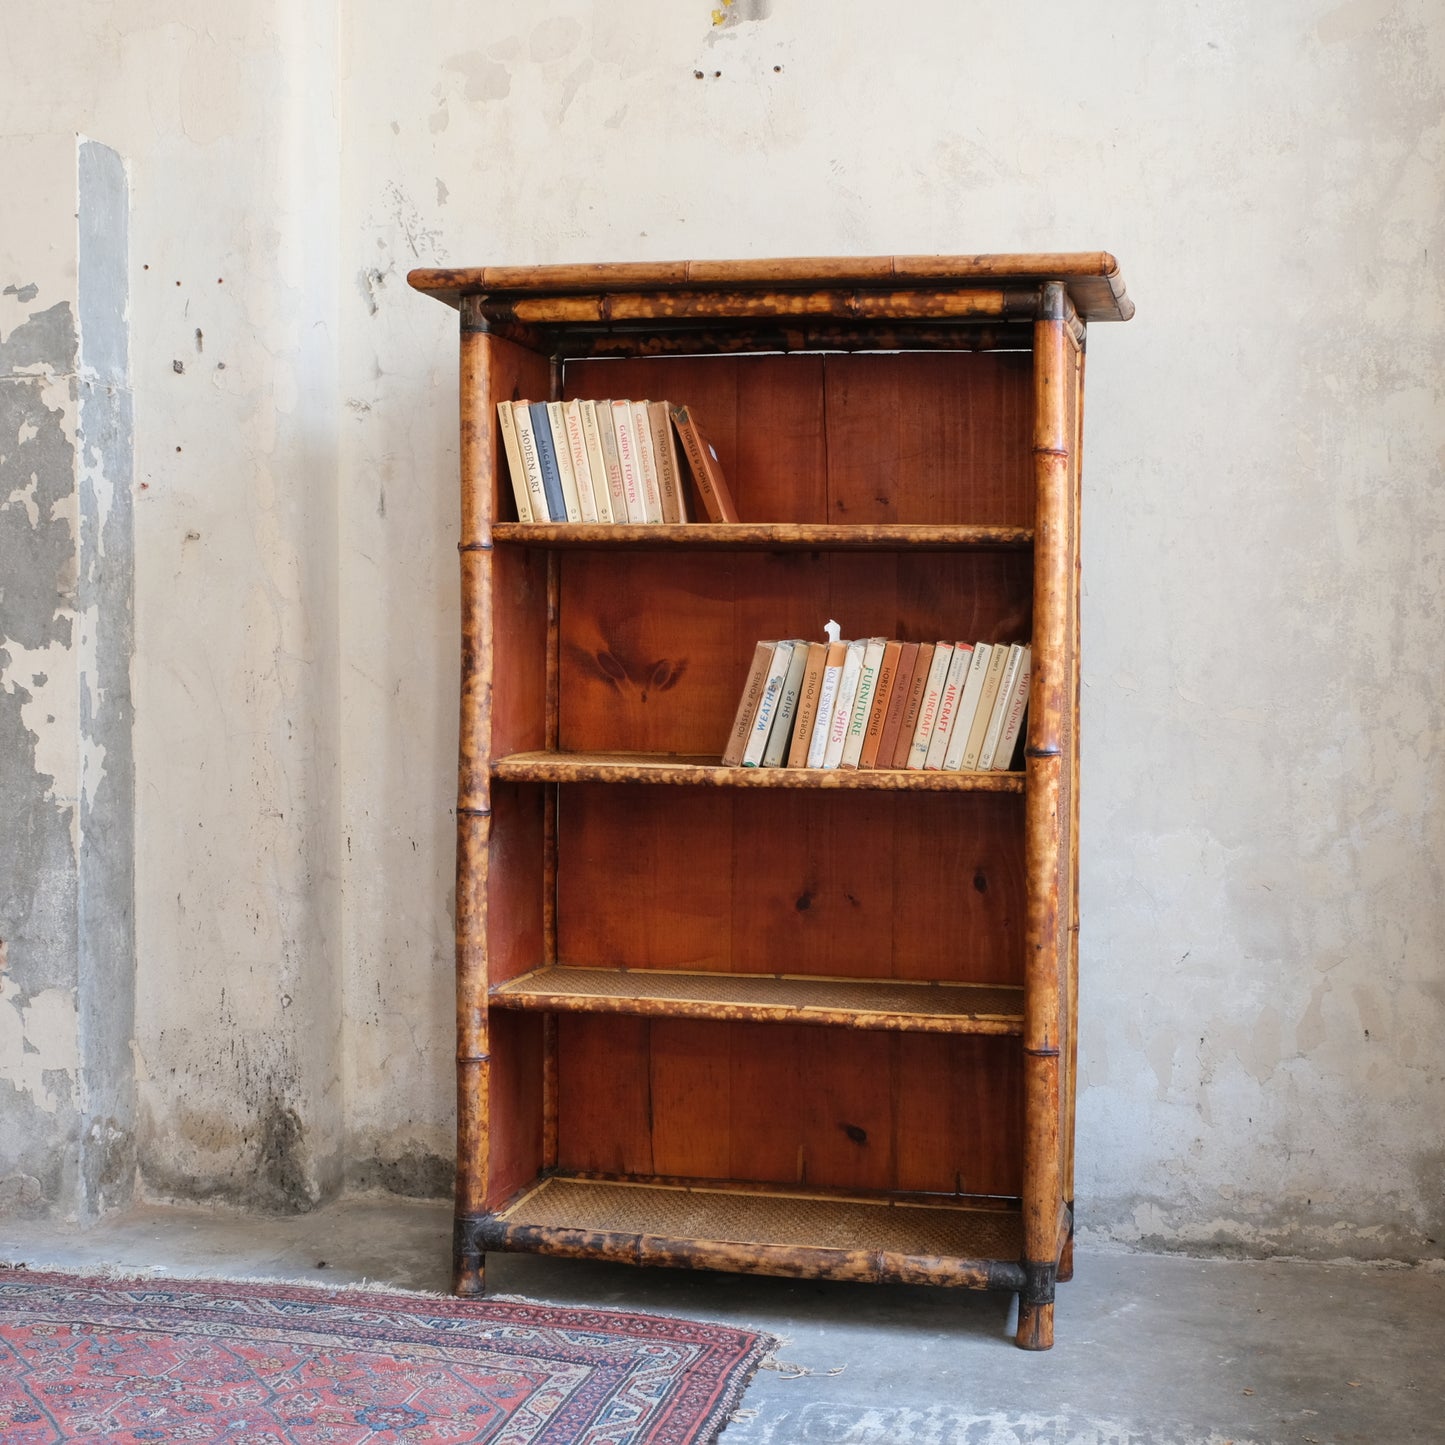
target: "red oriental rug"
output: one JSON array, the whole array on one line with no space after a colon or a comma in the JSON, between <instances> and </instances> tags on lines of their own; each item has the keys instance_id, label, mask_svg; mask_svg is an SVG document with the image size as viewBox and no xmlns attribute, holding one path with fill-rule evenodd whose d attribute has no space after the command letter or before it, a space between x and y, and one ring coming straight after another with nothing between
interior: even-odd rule
<instances>
[{"instance_id":1,"label":"red oriental rug","mask_svg":"<svg viewBox=\"0 0 1445 1445\"><path fill-rule=\"evenodd\" d=\"M94 1279L19 1271L0 1273L0 1439L7 1445L52 1445L56 1442L224 1442L228 1445L467 1445L698 1445L714 1441L773 1339L743 1330L659 1316L503 1302L239 1283Z\"/></svg>"}]
</instances>

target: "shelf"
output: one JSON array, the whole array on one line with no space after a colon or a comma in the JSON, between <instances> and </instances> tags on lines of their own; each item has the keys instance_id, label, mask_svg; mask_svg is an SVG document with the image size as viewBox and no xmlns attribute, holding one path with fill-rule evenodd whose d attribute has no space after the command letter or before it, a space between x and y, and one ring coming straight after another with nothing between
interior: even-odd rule
<instances>
[{"instance_id":1,"label":"shelf","mask_svg":"<svg viewBox=\"0 0 1445 1445\"><path fill-rule=\"evenodd\" d=\"M944 550L1027 551L1033 547L1033 529L1009 525L819 524L750 523L627 524L498 522L492 526L493 542L557 549L569 548L804 551L819 550Z\"/></svg>"},{"instance_id":2,"label":"shelf","mask_svg":"<svg viewBox=\"0 0 1445 1445\"><path fill-rule=\"evenodd\" d=\"M1018 987L912 981L548 966L495 986L489 991L494 1008L823 1025L869 1030L978 1035L1021 1035L1023 1024L1023 990Z\"/></svg>"},{"instance_id":3,"label":"shelf","mask_svg":"<svg viewBox=\"0 0 1445 1445\"><path fill-rule=\"evenodd\" d=\"M1022 1236L1019 1212L990 1201L947 1203L816 1195L742 1187L614 1182L556 1175L544 1178L508 1206L478 1222L481 1248L599 1257L635 1264L659 1264L785 1276L1012 1289L1022 1288Z\"/></svg>"},{"instance_id":4,"label":"shelf","mask_svg":"<svg viewBox=\"0 0 1445 1445\"><path fill-rule=\"evenodd\" d=\"M491 773L495 779L514 782L655 784L698 787L959 792L1023 793L1025 785L1024 772L950 772L922 770L864 770L725 767L709 755L537 751L512 754L492 760Z\"/></svg>"}]
</instances>

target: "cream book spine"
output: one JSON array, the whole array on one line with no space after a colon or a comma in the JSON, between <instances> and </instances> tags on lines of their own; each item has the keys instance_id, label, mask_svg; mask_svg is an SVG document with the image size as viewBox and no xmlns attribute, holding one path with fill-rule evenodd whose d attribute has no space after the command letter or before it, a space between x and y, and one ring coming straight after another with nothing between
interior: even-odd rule
<instances>
[{"instance_id":1,"label":"cream book spine","mask_svg":"<svg viewBox=\"0 0 1445 1445\"><path fill-rule=\"evenodd\" d=\"M633 427L635 436L641 489L646 513L645 522L659 525L663 520L661 497L650 429L647 401L631 402Z\"/></svg>"},{"instance_id":2,"label":"cream book spine","mask_svg":"<svg viewBox=\"0 0 1445 1445\"><path fill-rule=\"evenodd\" d=\"M625 487L618 448L612 403L609 399L595 402L599 439L602 451L613 520L615 524L625 524L629 521Z\"/></svg>"},{"instance_id":3,"label":"cream book spine","mask_svg":"<svg viewBox=\"0 0 1445 1445\"><path fill-rule=\"evenodd\" d=\"M663 522L684 523L689 520L669 402L663 401L651 401L646 404L653 455L657 472Z\"/></svg>"},{"instance_id":4,"label":"cream book spine","mask_svg":"<svg viewBox=\"0 0 1445 1445\"><path fill-rule=\"evenodd\" d=\"M1005 723L993 764L994 770L1004 771L1008 770L1014 754L1027 710L1031 677L1031 646L1023 645L1022 656Z\"/></svg>"},{"instance_id":5,"label":"cream book spine","mask_svg":"<svg viewBox=\"0 0 1445 1445\"><path fill-rule=\"evenodd\" d=\"M793 724L797 711L803 678L809 653L809 644L803 640L793 640L793 650L778 706L762 761L762 767L776 767L784 765L790 744Z\"/></svg>"},{"instance_id":6,"label":"cream book spine","mask_svg":"<svg viewBox=\"0 0 1445 1445\"><path fill-rule=\"evenodd\" d=\"M794 641L779 641L774 649L754 720L752 724L742 760L742 767L757 767L761 765L778 711L784 686L795 648Z\"/></svg>"},{"instance_id":7,"label":"cream book spine","mask_svg":"<svg viewBox=\"0 0 1445 1445\"><path fill-rule=\"evenodd\" d=\"M647 518L645 504L643 498L635 432L632 417L632 403L627 400L613 400L610 405L622 478L628 522L634 524L646 523Z\"/></svg>"},{"instance_id":8,"label":"cream book spine","mask_svg":"<svg viewBox=\"0 0 1445 1445\"><path fill-rule=\"evenodd\" d=\"M979 771L992 771L994 759L1006 720L1016 683L1023 650L1020 644L1011 644L1008 650L1008 655L989 723L980 752L977 766Z\"/></svg>"},{"instance_id":9,"label":"cream book spine","mask_svg":"<svg viewBox=\"0 0 1445 1445\"><path fill-rule=\"evenodd\" d=\"M808 768L822 768L824 764L832 716L848 646L841 641L829 642L812 735L809 746L806 764Z\"/></svg>"},{"instance_id":10,"label":"cream book spine","mask_svg":"<svg viewBox=\"0 0 1445 1445\"><path fill-rule=\"evenodd\" d=\"M1009 645L1000 643L993 646L987 670L962 760L962 769L966 771L978 771L979 757L1009 653Z\"/></svg>"},{"instance_id":11,"label":"cream book spine","mask_svg":"<svg viewBox=\"0 0 1445 1445\"><path fill-rule=\"evenodd\" d=\"M777 644L774 640L756 642L754 655L747 674L727 744L720 761L727 766L740 766L765 682L767 678L772 656Z\"/></svg>"},{"instance_id":12,"label":"cream book spine","mask_svg":"<svg viewBox=\"0 0 1445 1445\"><path fill-rule=\"evenodd\" d=\"M551 520L545 494L531 411L529 401L522 400L511 403L515 427L534 521L542 522Z\"/></svg>"},{"instance_id":13,"label":"cream book spine","mask_svg":"<svg viewBox=\"0 0 1445 1445\"><path fill-rule=\"evenodd\" d=\"M582 520L577 486L572 464L571 452L568 445L562 402L551 401L546 404L546 414L551 429L559 476L566 512L566 520L570 523L576 523Z\"/></svg>"},{"instance_id":14,"label":"cream book spine","mask_svg":"<svg viewBox=\"0 0 1445 1445\"><path fill-rule=\"evenodd\" d=\"M597 520L602 523L613 524L614 520L606 463L602 447L600 429L597 414L597 403L592 400L580 400L579 405L583 438L588 460L588 469L592 484Z\"/></svg>"},{"instance_id":15,"label":"cream book spine","mask_svg":"<svg viewBox=\"0 0 1445 1445\"><path fill-rule=\"evenodd\" d=\"M928 746L937 717L939 704L954 650L954 644L940 640L936 645L926 681L914 734L905 766L910 769L922 769L927 756Z\"/></svg>"},{"instance_id":16,"label":"cream book spine","mask_svg":"<svg viewBox=\"0 0 1445 1445\"><path fill-rule=\"evenodd\" d=\"M957 771L961 769L964 753L982 689L992 649L990 644L979 642L974 645L967 678L959 703L951 736L942 766L944 771Z\"/></svg>"},{"instance_id":17,"label":"cream book spine","mask_svg":"<svg viewBox=\"0 0 1445 1445\"><path fill-rule=\"evenodd\" d=\"M519 521L529 523L533 520L530 499L512 406L508 400L497 403L498 422Z\"/></svg>"},{"instance_id":18,"label":"cream book spine","mask_svg":"<svg viewBox=\"0 0 1445 1445\"><path fill-rule=\"evenodd\" d=\"M862 660L868 643L861 639L848 642L830 723L826 749L822 766L826 769L835 769L840 766L862 668Z\"/></svg>"},{"instance_id":19,"label":"cream book spine","mask_svg":"<svg viewBox=\"0 0 1445 1445\"><path fill-rule=\"evenodd\" d=\"M970 666L973 648L972 644L960 642L955 645L944 683L937 716L929 742L924 768L930 770L940 770L955 726L962 692Z\"/></svg>"},{"instance_id":20,"label":"cream book spine","mask_svg":"<svg viewBox=\"0 0 1445 1445\"><path fill-rule=\"evenodd\" d=\"M576 398L561 402L563 420L566 436L566 445L570 456L582 522L594 523L599 520L597 510L589 460L582 428L581 403Z\"/></svg>"},{"instance_id":21,"label":"cream book spine","mask_svg":"<svg viewBox=\"0 0 1445 1445\"><path fill-rule=\"evenodd\" d=\"M862 655L857 689L850 712L839 766L844 769L856 769L859 765L887 639L879 637L866 640Z\"/></svg>"}]
</instances>

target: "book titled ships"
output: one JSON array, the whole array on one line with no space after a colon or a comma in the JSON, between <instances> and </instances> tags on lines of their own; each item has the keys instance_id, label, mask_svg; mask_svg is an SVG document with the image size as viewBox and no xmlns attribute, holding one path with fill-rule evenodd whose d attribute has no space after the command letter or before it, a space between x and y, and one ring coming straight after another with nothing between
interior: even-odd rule
<instances>
[{"instance_id":1,"label":"book titled ships","mask_svg":"<svg viewBox=\"0 0 1445 1445\"><path fill-rule=\"evenodd\" d=\"M497 404L498 426L519 522L675 524L697 519L715 523L736 523L739 519L718 455L689 408L664 401L568 399L560 402L502 401Z\"/></svg>"},{"instance_id":2,"label":"book titled ships","mask_svg":"<svg viewBox=\"0 0 1445 1445\"><path fill-rule=\"evenodd\" d=\"M722 761L728 766L833 769L906 769L986 772L1011 771L1023 738L1031 675L1031 650L1028 644L955 641L916 642L877 637L850 641L830 636L827 641L769 640L757 642Z\"/></svg>"}]
</instances>

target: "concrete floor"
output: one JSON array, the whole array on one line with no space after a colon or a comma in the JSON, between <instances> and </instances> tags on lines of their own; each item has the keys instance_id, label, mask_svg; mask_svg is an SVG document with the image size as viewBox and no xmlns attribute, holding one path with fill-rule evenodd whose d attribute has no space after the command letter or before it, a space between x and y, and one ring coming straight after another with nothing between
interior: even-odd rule
<instances>
[{"instance_id":1,"label":"concrete floor","mask_svg":"<svg viewBox=\"0 0 1445 1445\"><path fill-rule=\"evenodd\" d=\"M1011 1299L998 1295L688 1274L519 1256L491 1256L488 1288L533 1299L685 1314L760 1328L784 1337L778 1368L760 1371L722 1445L1252 1445L1445 1442L1445 1270L1193 1259L1079 1250L1076 1279L1060 1288L1055 1350L1029 1355L1010 1344ZM145 1207L85 1232L0 1217L0 1262L83 1271L112 1267L180 1276L275 1278L333 1284L367 1281L406 1290L443 1291L447 1284L450 1208L436 1203L353 1197L303 1217L263 1218L201 1208Z\"/></svg>"}]
</instances>

